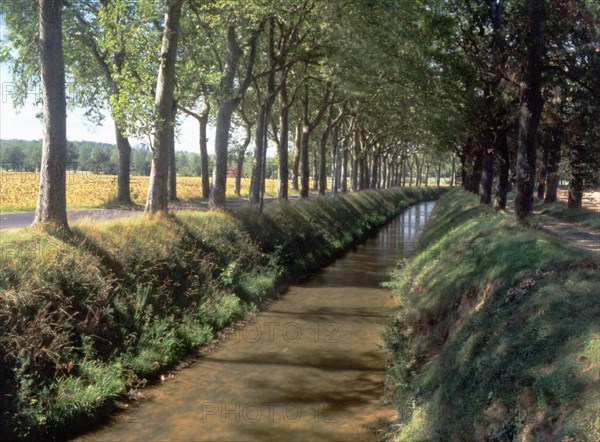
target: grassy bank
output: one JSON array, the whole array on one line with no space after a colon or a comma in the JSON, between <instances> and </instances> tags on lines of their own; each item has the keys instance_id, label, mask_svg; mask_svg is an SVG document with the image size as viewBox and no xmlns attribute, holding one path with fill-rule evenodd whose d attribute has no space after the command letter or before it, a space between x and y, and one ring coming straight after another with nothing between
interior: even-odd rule
<instances>
[{"instance_id":1,"label":"grassy bank","mask_svg":"<svg viewBox=\"0 0 600 442\"><path fill-rule=\"evenodd\" d=\"M600 430L600 275L594 259L541 231L520 227L509 217L481 206L475 197L454 189L440 198L419 245L420 253L400 266L390 283L400 300L399 314L385 336L394 356L390 374L397 388L397 402L400 418L397 440L471 440L475 441L600 440Z\"/></svg>"},{"instance_id":2,"label":"grassy bank","mask_svg":"<svg viewBox=\"0 0 600 442\"><path fill-rule=\"evenodd\" d=\"M178 212L167 217L130 217L103 223L82 223L75 226L71 237L52 236L43 231L29 228L2 234L0 242L0 439L12 438L31 439L60 437L88 428L150 379L155 379L199 346L211 340L224 326L258 305L284 283L318 268L383 224L403 208L417 201L435 198L440 193L433 189L396 189L383 191L371 191L334 198L322 198L269 205L263 214L249 207L230 213Z\"/></svg>"}]
</instances>

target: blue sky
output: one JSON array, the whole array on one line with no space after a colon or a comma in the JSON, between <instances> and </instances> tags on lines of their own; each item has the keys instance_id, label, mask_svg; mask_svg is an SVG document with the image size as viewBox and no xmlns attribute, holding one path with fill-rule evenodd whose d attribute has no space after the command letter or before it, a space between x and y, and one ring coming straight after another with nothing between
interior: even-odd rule
<instances>
[{"instance_id":1,"label":"blue sky","mask_svg":"<svg viewBox=\"0 0 600 442\"><path fill-rule=\"evenodd\" d=\"M23 108L15 109L11 97L11 91L12 79L8 67L5 63L0 63L0 83L1 89L0 112L0 139L15 139L36 140L42 138L42 123L35 115L41 111L41 107L35 104L35 97L36 91L32 91L30 98ZM96 126L84 117L85 109L77 108L68 112L67 123L67 135L69 140L74 141L87 140L115 144L115 138L112 119L107 116L104 121L102 126ZM176 145L177 150L197 152L199 140L198 125L196 121L187 117L182 120ZM209 152L214 151L212 143L209 139ZM134 145L147 140L132 140ZM211 134L209 130L209 138L212 138Z\"/></svg>"}]
</instances>

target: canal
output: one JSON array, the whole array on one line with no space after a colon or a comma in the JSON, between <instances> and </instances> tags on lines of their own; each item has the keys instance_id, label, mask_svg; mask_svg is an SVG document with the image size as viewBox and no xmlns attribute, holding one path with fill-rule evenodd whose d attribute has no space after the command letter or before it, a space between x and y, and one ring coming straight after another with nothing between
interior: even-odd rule
<instances>
[{"instance_id":1,"label":"canal","mask_svg":"<svg viewBox=\"0 0 600 442\"><path fill-rule=\"evenodd\" d=\"M435 202L424 202L408 208L375 236L300 284L291 286L265 310L258 313L252 322L234 331L213 351L200 358L188 368L176 372L172 379L144 391L145 398L114 418L103 428L82 438L87 441L243 441L268 440L291 441L335 440L354 441L377 440L377 433L394 419L394 408L384 398L384 378L388 356L382 346L381 332L394 313L395 303L391 291L379 285L388 278L388 271L401 257L409 255L416 239L428 220Z\"/></svg>"}]
</instances>

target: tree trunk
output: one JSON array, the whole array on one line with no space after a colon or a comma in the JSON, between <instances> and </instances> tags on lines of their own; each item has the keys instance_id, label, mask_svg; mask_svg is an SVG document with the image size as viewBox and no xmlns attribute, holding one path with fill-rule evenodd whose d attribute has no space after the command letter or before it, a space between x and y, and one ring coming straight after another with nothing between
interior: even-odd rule
<instances>
[{"instance_id":1,"label":"tree trunk","mask_svg":"<svg viewBox=\"0 0 600 442\"><path fill-rule=\"evenodd\" d=\"M293 163L292 172L292 189L298 192L299 188L299 171L300 163L302 148L302 123L301 121L296 125L295 136L295 144L296 150Z\"/></svg>"},{"instance_id":2,"label":"tree trunk","mask_svg":"<svg viewBox=\"0 0 600 442\"><path fill-rule=\"evenodd\" d=\"M173 106L171 119L169 123L168 143L169 157L168 182L168 198L169 202L177 201L177 189L176 166L175 136L175 122L176 106Z\"/></svg>"},{"instance_id":3,"label":"tree trunk","mask_svg":"<svg viewBox=\"0 0 600 442\"><path fill-rule=\"evenodd\" d=\"M549 147L546 142L543 149L542 164L539 171L538 179L537 198L543 200L545 196L547 180L548 173L549 153Z\"/></svg>"},{"instance_id":4,"label":"tree trunk","mask_svg":"<svg viewBox=\"0 0 600 442\"><path fill-rule=\"evenodd\" d=\"M550 204L556 202L559 183L559 166L561 158L561 150L563 131L561 123L556 123L552 129L548 149L548 167L547 186L544 203Z\"/></svg>"},{"instance_id":5,"label":"tree trunk","mask_svg":"<svg viewBox=\"0 0 600 442\"><path fill-rule=\"evenodd\" d=\"M494 171L494 149L489 146L485 146L482 153L483 157L482 166L482 176L481 185L480 202L483 204L490 205L492 200L493 173Z\"/></svg>"},{"instance_id":6,"label":"tree trunk","mask_svg":"<svg viewBox=\"0 0 600 442\"><path fill-rule=\"evenodd\" d=\"M41 45L40 60L43 104L43 117L44 125L42 159L40 171L40 183L34 223L48 223L54 227L68 229L66 205L66 160L67 154L66 117L65 76L62 42L62 0L40 0L39 7L39 33Z\"/></svg>"},{"instance_id":7,"label":"tree trunk","mask_svg":"<svg viewBox=\"0 0 600 442\"><path fill-rule=\"evenodd\" d=\"M585 148L578 136L570 151L569 165L570 173L568 196L568 208L573 209L582 207L582 202L584 182L584 168L582 164L583 155Z\"/></svg>"},{"instance_id":8,"label":"tree trunk","mask_svg":"<svg viewBox=\"0 0 600 442\"><path fill-rule=\"evenodd\" d=\"M437 166L436 173L436 187L438 187L439 189L441 182L441 176L442 162L440 161Z\"/></svg>"},{"instance_id":9,"label":"tree trunk","mask_svg":"<svg viewBox=\"0 0 600 442\"><path fill-rule=\"evenodd\" d=\"M210 182L208 162L208 155L207 148L208 140L207 133L208 119L210 111L210 107L207 102L200 117L199 124L199 145L201 169L201 190L203 199L208 199L210 195Z\"/></svg>"},{"instance_id":10,"label":"tree trunk","mask_svg":"<svg viewBox=\"0 0 600 442\"><path fill-rule=\"evenodd\" d=\"M131 157L131 146L127 137L123 135L116 122L115 124L116 144L117 145L119 165L117 179L117 199L120 204L125 205L131 205L132 203L130 193L130 179Z\"/></svg>"},{"instance_id":11,"label":"tree trunk","mask_svg":"<svg viewBox=\"0 0 600 442\"><path fill-rule=\"evenodd\" d=\"M374 189L378 188L379 176L379 163L380 155L378 151L373 154L373 158L371 170L371 177L370 181L371 183L370 188L374 188Z\"/></svg>"},{"instance_id":12,"label":"tree trunk","mask_svg":"<svg viewBox=\"0 0 600 442\"><path fill-rule=\"evenodd\" d=\"M263 162L266 136L265 138L267 117L267 99L265 96L265 99L261 105L257 115L255 137L255 145L251 181L249 196L249 202L252 204L258 204L260 199L260 192L262 185L264 167Z\"/></svg>"},{"instance_id":13,"label":"tree trunk","mask_svg":"<svg viewBox=\"0 0 600 442\"><path fill-rule=\"evenodd\" d=\"M301 163L300 196L303 198L309 198L310 176L309 148L309 136L308 127L303 126L302 134L301 139Z\"/></svg>"},{"instance_id":14,"label":"tree trunk","mask_svg":"<svg viewBox=\"0 0 600 442\"><path fill-rule=\"evenodd\" d=\"M470 178L469 168L471 156L470 151L470 137L467 142L463 151L460 156L461 174L461 184L464 190L471 191Z\"/></svg>"},{"instance_id":15,"label":"tree trunk","mask_svg":"<svg viewBox=\"0 0 600 442\"><path fill-rule=\"evenodd\" d=\"M342 160L341 183L341 191L345 194L348 190L348 169L349 161L348 148L349 138L345 138L343 145Z\"/></svg>"},{"instance_id":16,"label":"tree trunk","mask_svg":"<svg viewBox=\"0 0 600 442\"><path fill-rule=\"evenodd\" d=\"M422 165L421 161L419 159L417 154L415 154L414 159L415 157L416 173L416 184L415 182L416 187L420 187L421 185L421 181ZM412 182L412 177L411 180Z\"/></svg>"},{"instance_id":17,"label":"tree trunk","mask_svg":"<svg viewBox=\"0 0 600 442\"><path fill-rule=\"evenodd\" d=\"M507 129L504 128L498 132L496 146L498 153L498 184L495 197L494 209L499 210L506 210L507 195L509 190L509 171L510 167L509 160L509 156L507 140Z\"/></svg>"},{"instance_id":18,"label":"tree trunk","mask_svg":"<svg viewBox=\"0 0 600 442\"><path fill-rule=\"evenodd\" d=\"M318 191L319 185L320 176L319 173L320 173L319 168L319 164L317 152L315 152L312 159L313 161L313 179L312 190L314 191Z\"/></svg>"},{"instance_id":19,"label":"tree trunk","mask_svg":"<svg viewBox=\"0 0 600 442\"><path fill-rule=\"evenodd\" d=\"M334 196L338 193L340 180L339 153L339 125L335 125L333 129L332 140L332 196Z\"/></svg>"},{"instance_id":20,"label":"tree trunk","mask_svg":"<svg viewBox=\"0 0 600 442\"><path fill-rule=\"evenodd\" d=\"M474 148L473 155L473 163L472 167L471 176L469 180L471 187L470 192L476 195L479 195L481 181L482 175L483 163L483 159L484 155L482 146L478 143L474 142L472 147Z\"/></svg>"},{"instance_id":21,"label":"tree trunk","mask_svg":"<svg viewBox=\"0 0 600 442\"><path fill-rule=\"evenodd\" d=\"M402 182L401 184L403 188L404 187L406 186L406 175L407 158L403 157L401 161L402 162L401 166L401 170L402 178L401 176Z\"/></svg>"},{"instance_id":22,"label":"tree trunk","mask_svg":"<svg viewBox=\"0 0 600 442\"><path fill-rule=\"evenodd\" d=\"M429 173L431 164L428 160L425 165L425 187L428 187Z\"/></svg>"},{"instance_id":23,"label":"tree trunk","mask_svg":"<svg viewBox=\"0 0 600 442\"><path fill-rule=\"evenodd\" d=\"M318 191L319 195L325 195L327 188L327 144L331 130L333 129L332 125L333 119L333 107L331 105L328 118L327 125L324 130L320 142L319 158Z\"/></svg>"},{"instance_id":24,"label":"tree trunk","mask_svg":"<svg viewBox=\"0 0 600 442\"><path fill-rule=\"evenodd\" d=\"M278 200L288 200L288 165L289 125L289 101L287 89L287 71L285 70L281 72L280 97L280 140L278 154L279 158L278 173Z\"/></svg>"},{"instance_id":25,"label":"tree trunk","mask_svg":"<svg viewBox=\"0 0 600 442\"><path fill-rule=\"evenodd\" d=\"M212 187L209 199L209 206L212 208L225 208L228 155L229 134L231 125L231 119L237 105L237 98L234 92L234 86L237 68L242 52L237 43L235 25L229 25L227 29L227 59L221 83L221 90L225 98L220 102L217 116L215 140L215 163L213 173L213 180Z\"/></svg>"},{"instance_id":26,"label":"tree trunk","mask_svg":"<svg viewBox=\"0 0 600 442\"><path fill-rule=\"evenodd\" d=\"M258 113L255 143L255 152L249 199L250 204L260 203L260 209L262 210L266 172L266 153L268 145L268 130L267 126L269 113L275 98L275 65L274 32L275 23L272 16L269 21L268 46L268 61L269 69L267 77L267 85L264 100Z\"/></svg>"},{"instance_id":27,"label":"tree trunk","mask_svg":"<svg viewBox=\"0 0 600 442\"><path fill-rule=\"evenodd\" d=\"M361 144L359 132L355 130L354 135L354 143L353 160L351 180L351 187L352 191L357 191L360 185L359 180L359 175L363 175L362 174L359 169L360 169Z\"/></svg>"},{"instance_id":28,"label":"tree trunk","mask_svg":"<svg viewBox=\"0 0 600 442\"><path fill-rule=\"evenodd\" d=\"M179 34L179 24L183 0L169 0L166 11L159 70L156 89L155 104L158 119L155 123L152 144L152 161L147 200L145 211L152 213L168 210L167 186L169 155L168 148L169 140L169 124L172 120L172 113L175 83L175 66L177 58L177 46Z\"/></svg>"},{"instance_id":29,"label":"tree trunk","mask_svg":"<svg viewBox=\"0 0 600 442\"><path fill-rule=\"evenodd\" d=\"M524 221L530 217L533 207L533 194L535 181L536 153L538 141L538 128L543 105L543 99L541 93L544 47L545 0L527 0L527 53L524 65L524 77L520 85L520 107L518 145L515 214L517 220Z\"/></svg>"},{"instance_id":30,"label":"tree trunk","mask_svg":"<svg viewBox=\"0 0 600 442\"><path fill-rule=\"evenodd\" d=\"M456 185L456 161L455 163L456 158L454 154L452 154L451 167L451 179L450 186L452 187Z\"/></svg>"}]
</instances>

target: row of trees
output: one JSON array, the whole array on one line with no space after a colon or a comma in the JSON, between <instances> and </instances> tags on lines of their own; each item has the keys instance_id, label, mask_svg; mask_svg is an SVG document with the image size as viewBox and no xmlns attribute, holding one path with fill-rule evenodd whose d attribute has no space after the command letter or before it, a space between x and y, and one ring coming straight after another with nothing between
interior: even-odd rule
<instances>
[{"instance_id":1,"label":"row of trees","mask_svg":"<svg viewBox=\"0 0 600 442\"><path fill-rule=\"evenodd\" d=\"M304 197L309 197L311 168L320 193L326 193L330 175L332 192L398 185L407 177L409 164L453 164L453 156L460 158L462 184L491 204L493 182L497 183L496 206L504 208L511 168L516 176L518 217L525 220L530 213L540 137L544 140L540 179L551 200L560 152L567 150L572 159L571 193L574 206L584 186L594 183L590 173L597 161L598 130L592 123L598 104L598 6L587 0L488 0L476 3L465 0L417 0L409 3L390 0L346 0L342 4L313 0L137 0L82 0L66 7L61 0L40 0L22 5L7 6L5 17L9 45L3 56L13 62L17 99L22 101L34 82L41 80L46 129L42 162L54 176L42 174L38 220L50 219L67 222L63 207L57 213L43 208L62 204L61 168L67 154L63 120L66 111L65 74L76 86L74 105L88 107L90 118L100 118L105 110L114 118L118 160L118 199L128 204L131 155L130 136L149 138L152 154L150 182L146 208L147 212L167 211L169 199L176 199L176 161L174 142L177 115L188 115L198 120L202 197L208 197L211 207L224 207L228 162L231 156L241 171L249 149L253 148L250 202L261 204L264 187L267 144L277 146L279 198L288 198L288 182ZM207 124L215 125L213 184L209 180ZM38 15L39 31L33 26L32 15Z\"/></svg>"},{"instance_id":2,"label":"row of trees","mask_svg":"<svg viewBox=\"0 0 600 442\"><path fill-rule=\"evenodd\" d=\"M561 157L566 166L569 184L569 207L581 207L583 189L599 185L600 151L600 130L595 122L600 112L600 5L595 1L573 0L530 0L516 1L490 0L474 3L461 0L452 0L439 5L438 17L444 17L446 25L438 28L434 38L443 50L436 53L447 72L446 78L454 80L458 94L448 90L461 130L454 133L454 149L462 164L462 181L465 188L480 196L482 203L491 204L492 200L497 208L505 209L510 175L515 176L517 193L515 211L518 218L524 221L531 214L534 194L549 203L556 201ZM496 185L495 198L493 190L494 181Z\"/></svg>"},{"instance_id":3,"label":"row of trees","mask_svg":"<svg viewBox=\"0 0 600 442\"><path fill-rule=\"evenodd\" d=\"M117 175L119 162L117 150L110 144L86 141L67 142L67 169L71 171L84 171L99 174ZM423 186L455 183L456 166L448 157L428 155L424 152L416 152L408 159L397 184ZM0 169L15 172L39 172L42 154L42 140L35 141L19 140L1 140L0 145ZM177 176L201 176L201 162L199 153L177 151L175 155L176 171ZM138 146L131 149L131 173L135 176L150 176L152 155L151 150L145 146ZM253 170L251 162L246 161L237 174L238 155L230 155L228 173L230 179L235 174L235 188L239 197L241 187L240 178L251 178ZM266 159L265 171L267 179L277 179L279 167L278 157ZM320 183L318 158L313 155L311 175L312 191L318 191ZM333 185L330 173L333 169L332 158L326 158L327 181ZM214 155L208 155L208 177L213 172L215 160ZM251 152L246 152L246 159L251 158Z\"/></svg>"}]
</instances>

